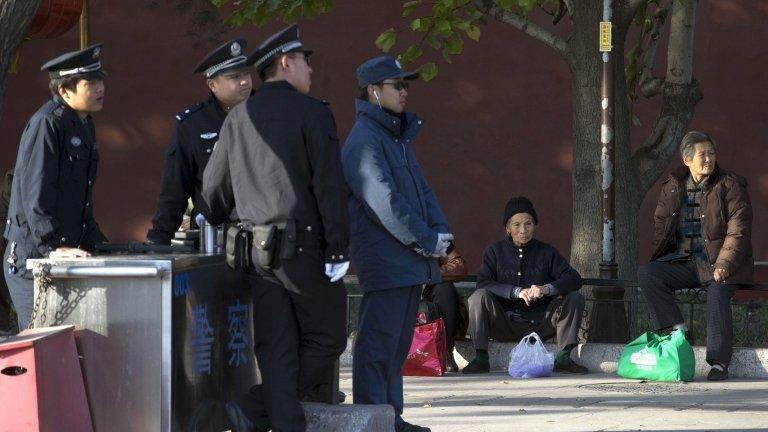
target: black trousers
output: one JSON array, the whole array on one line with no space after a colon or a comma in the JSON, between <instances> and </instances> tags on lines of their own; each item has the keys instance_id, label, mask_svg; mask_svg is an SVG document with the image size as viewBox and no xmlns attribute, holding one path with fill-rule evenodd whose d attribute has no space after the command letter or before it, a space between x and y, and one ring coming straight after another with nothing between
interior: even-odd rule
<instances>
[{"instance_id":1,"label":"black trousers","mask_svg":"<svg viewBox=\"0 0 768 432\"><path fill-rule=\"evenodd\" d=\"M455 344L455 336L456 328L461 318L459 312L459 295L453 283L449 282L445 282L432 286L425 287L423 298L428 301L435 303L437 307L439 315L444 322L446 333L446 352L451 357Z\"/></svg>"},{"instance_id":2,"label":"black trousers","mask_svg":"<svg viewBox=\"0 0 768 432\"><path fill-rule=\"evenodd\" d=\"M638 280L651 312L654 328L661 329L684 323L684 318L674 299L673 290L701 287L695 263L691 260L663 262L659 261L653 261L642 266L638 271ZM707 316L707 350L706 359L709 364L716 362L728 366L731 360L733 343L733 327L730 301L737 287L735 285L719 283L713 281L706 284L707 298L706 310Z\"/></svg>"},{"instance_id":3,"label":"black trousers","mask_svg":"<svg viewBox=\"0 0 768 432\"><path fill-rule=\"evenodd\" d=\"M320 390L332 384L335 362L346 347L346 290L342 281L331 283L325 274L321 251L317 246L300 246L294 259L280 261L271 271L253 270L246 275L251 287L253 302L254 349L262 377L262 384L252 387L248 394L238 402L248 415L262 425L265 413L273 431L305 431L306 424L299 400L319 394Z\"/></svg>"},{"instance_id":4,"label":"black trousers","mask_svg":"<svg viewBox=\"0 0 768 432\"><path fill-rule=\"evenodd\" d=\"M422 286L418 285L364 292L358 315L358 333L353 358L353 398L355 404L388 404L394 407L396 430L402 428L404 421L402 417L404 407L403 378L402 372L413 338Z\"/></svg>"},{"instance_id":5,"label":"black trousers","mask_svg":"<svg viewBox=\"0 0 768 432\"><path fill-rule=\"evenodd\" d=\"M500 342L516 342L532 332L536 332L543 341L554 337L559 348L578 343L578 332L581 325L585 303L583 296L577 291L553 298L547 306L542 322L538 324L525 322L514 322L507 316L507 312L496 295L484 289L478 289L469 297L469 332L476 349L487 350L489 337Z\"/></svg>"}]
</instances>

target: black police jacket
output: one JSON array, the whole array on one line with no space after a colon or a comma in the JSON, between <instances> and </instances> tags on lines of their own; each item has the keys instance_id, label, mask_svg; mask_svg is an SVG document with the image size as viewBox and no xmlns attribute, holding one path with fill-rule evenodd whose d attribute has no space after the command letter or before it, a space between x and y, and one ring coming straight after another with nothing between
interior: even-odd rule
<instances>
[{"instance_id":1,"label":"black police jacket","mask_svg":"<svg viewBox=\"0 0 768 432\"><path fill-rule=\"evenodd\" d=\"M202 186L203 173L214 146L219 137L219 132L227 114L221 107L212 94L208 100L194 105L176 116L177 124L166 151L166 160L161 182L161 188L152 227L147 234L148 240L160 244L168 244L181 223L189 198L193 199L194 215L204 212L205 203L200 194Z\"/></svg>"},{"instance_id":2,"label":"black police jacket","mask_svg":"<svg viewBox=\"0 0 768 432\"><path fill-rule=\"evenodd\" d=\"M15 167L9 210L4 235L11 242L17 242L19 249L31 257L47 255L50 251L59 247L78 247L90 251L102 237L93 216L92 190L96 175L99 156L94 126L90 116L83 119L57 96L37 111L28 122L22 135Z\"/></svg>"},{"instance_id":3,"label":"black police jacket","mask_svg":"<svg viewBox=\"0 0 768 432\"><path fill-rule=\"evenodd\" d=\"M225 222L236 203L239 217L245 222L260 225L275 223L291 219L297 221L297 232L315 236L321 240L325 263L348 261L347 251L349 234L347 206L347 190L341 166L339 146L334 117L324 102L300 93L286 81L265 82L250 99L231 110L222 127L220 136L205 171L202 194L211 209L207 219L214 224Z\"/></svg>"}]
</instances>

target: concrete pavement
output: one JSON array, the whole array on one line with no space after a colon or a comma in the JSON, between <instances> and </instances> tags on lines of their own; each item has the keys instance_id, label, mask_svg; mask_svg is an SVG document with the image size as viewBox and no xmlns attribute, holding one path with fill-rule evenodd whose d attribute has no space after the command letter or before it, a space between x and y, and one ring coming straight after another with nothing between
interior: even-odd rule
<instances>
[{"instance_id":1,"label":"concrete pavement","mask_svg":"<svg viewBox=\"0 0 768 432\"><path fill-rule=\"evenodd\" d=\"M768 430L768 381L751 379L735 379L718 383L709 383L698 378L694 383L648 383L621 379L611 374L598 373L580 376L556 374L552 377L528 380L515 380L500 371L489 374L469 376L450 374L437 378L407 377L405 382L406 404L404 418L410 422L431 427L434 432L460 431L466 432L527 431L733 431ZM347 393L347 402L352 401L351 369L343 368L341 376L341 389Z\"/></svg>"}]
</instances>

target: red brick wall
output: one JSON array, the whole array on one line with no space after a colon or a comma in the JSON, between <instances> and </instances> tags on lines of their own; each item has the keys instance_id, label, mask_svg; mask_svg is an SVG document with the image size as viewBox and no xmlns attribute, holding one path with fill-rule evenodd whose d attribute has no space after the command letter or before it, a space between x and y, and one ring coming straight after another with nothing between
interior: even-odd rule
<instances>
[{"instance_id":1,"label":"red brick wall","mask_svg":"<svg viewBox=\"0 0 768 432\"><path fill-rule=\"evenodd\" d=\"M508 196L525 193L533 200L540 216L539 238L552 243L568 256L570 244L571 214L570 154L572 111L568 67L549 48L504 25L489 21L479 43L467 41L464 52L451 66L439 60L440 74L432 83L418 83L412 87L409 108L425 118L425 130L415 144L418 157L454 228L460 250L468 257L470 271L477 269L484 246L502 235L501 214ZM96 218L112 241L142 240L154 211L165 147L177 112L207 95L201 78L190 73L199 60L215 43L194 45L187 36L189 17L168 5L149 9L134 0L92 1L92 38L105 44L103 60L108 73L105 110L95 116L102 155L95 197ZM692 127L709 131L720 141L720 164L748 178L755 211L754 245L757 259L768 261L768 173L764 168L768 153L764 140L768 133L768 93L765 79L768 62L768 4L746 0L700 3L696 27L695 76L701 82L704 98L697 107ZM374 2L376 15L362 2L337 2L336 12L302 24L302 40L315 50L312 94L330 102L343 138L354 121L353 99L357 93L354 70L365 59L380 54L372 42L381 31L400 21L398 2ZM77 48L77 29L56 40L25 43L20 73L9 77L0 129L0 170L14 164L19 136L27 119L48 96L46 76L37 68L59 52ZM649 224L657 189L651 191L642 209L640 236L643 258L648 254ZM659 103L655 100L637 105L644 126L633 130L633 145L640 145ZM261 29L242 29L226 33L223 38L243 36L251 43L248 51L280 24Z\"/></svg>"}]
</instances>

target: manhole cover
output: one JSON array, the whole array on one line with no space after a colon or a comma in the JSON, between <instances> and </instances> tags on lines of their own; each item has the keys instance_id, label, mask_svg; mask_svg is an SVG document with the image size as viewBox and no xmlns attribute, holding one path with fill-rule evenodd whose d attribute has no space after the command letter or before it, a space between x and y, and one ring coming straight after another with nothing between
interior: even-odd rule
<instances>
[{"instance_id":1,"label":"manhole cover","mask_svg":"<svg viewBox=\"0 0 768 432\"><path fill-rule=\"evenodd\" d=\"M660 395L669 394L690 393L707 392L712 390L702 385L683 383L651 382L639 381L641 382L605 383L580 385L579 388L601 392L629 393L638 394L647 394Z\"/></svg>"}]
</instances>

